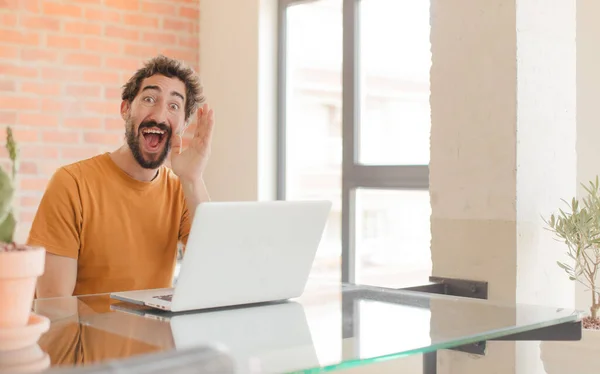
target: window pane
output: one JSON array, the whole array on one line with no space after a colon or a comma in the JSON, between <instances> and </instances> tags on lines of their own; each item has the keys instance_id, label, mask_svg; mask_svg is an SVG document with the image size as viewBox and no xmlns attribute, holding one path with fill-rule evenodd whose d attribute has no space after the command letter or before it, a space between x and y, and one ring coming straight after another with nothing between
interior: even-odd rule
<instances>
[{"instance_id":1,"label":"window pane","mask_svg":"<svg viewBox=\"0 0 600 374\"><path fill-rule=\"evenodd\" d=\"M341 124L342 90L341 82L342 60L342 0L323 0L315 2L293 5L287 9L287 68L286 75L287 83L286 124L286 196L287 200L325 199L333 202L332 211L316 257L310 279L323 278L339 281L340 277L341 255L341 169L342 151Z\"/></svg>"},{"instance_id":2,"label":"window pane","mask_svg":"<svg viewBox=\"0 0 600 374\"><path fill-rule=\"evenodd\" d=\"M431 63L430 40L430 2L426 0L361 0L360 5L359 49L360 53L360 84L361 114L359 130L359 163L366 164L427 165L429 161L430 114L429 98L430 94L429 75Z\"/></svg>"},{"instance_id":3,"label":"window pane","mask_svg":"<svg viewBox=\"0 0 600 374\"><path fill-rule=\"evenodd\" d=\"M357 189L356 194L356 283L390 287L397 287L428 282L431 272L430 235L430 218L431 212L429 190L389 190Z\"/></svg>"}]
</instances>

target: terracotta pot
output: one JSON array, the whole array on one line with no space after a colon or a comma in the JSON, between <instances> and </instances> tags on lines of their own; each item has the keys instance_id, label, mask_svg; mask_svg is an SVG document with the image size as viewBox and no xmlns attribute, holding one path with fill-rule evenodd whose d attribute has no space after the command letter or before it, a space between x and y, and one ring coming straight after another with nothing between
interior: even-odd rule
<instances>
[{"instance_id":1,"label":"terracotta pot","mask_svg":"<svg viewBox=\"0 0 600 374\"><path fill-rule=\"evenodd\" d=\"M0 250L0 300L2 300L2 305L0 308L0 329L5 328L9 328L22 327L27 325L30 315L38 276L43 275L45 263L45 248L19 246L25 250L6 251Z\"/></svg>"}]
</instances>

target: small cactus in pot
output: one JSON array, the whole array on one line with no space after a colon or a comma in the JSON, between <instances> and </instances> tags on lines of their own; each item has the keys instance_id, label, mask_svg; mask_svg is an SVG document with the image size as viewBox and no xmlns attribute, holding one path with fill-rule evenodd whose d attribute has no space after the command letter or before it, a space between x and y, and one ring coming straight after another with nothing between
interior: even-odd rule
<instances>
[{"instance_id":1,"label":"small cactus in pot","mask_svg":"<svg viewBox=\"0 0 600 374\"><path fill-rule=\"evenodd\" d=\"M11 128L7 126L6 133L6 146L12 166L10 173L0 167L0 298L2 302L0 306L0 329L21 327L27 325L31 312L31 307L35 292L35 287L38 277L43 274L45 262L45 252L43 248L32 247L22 244L15 243L14 237L17 224L13 204L17 186L17 173L19 168L18 149Z\"/></svg>"}]
</instances>

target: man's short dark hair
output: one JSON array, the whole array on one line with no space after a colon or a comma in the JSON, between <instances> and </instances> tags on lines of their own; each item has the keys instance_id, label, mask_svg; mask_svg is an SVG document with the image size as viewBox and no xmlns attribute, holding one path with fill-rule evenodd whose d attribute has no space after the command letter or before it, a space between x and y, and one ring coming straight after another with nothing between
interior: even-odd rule
<instances>
[{"instance_id":1,"label":"man's short dark hair","mask_svg":"<svg viewBox=\"0 0 600 374\"><path fill-rule=\"evenodd\" d=\"M136 72L123 87L122 96L122 100L133 101L139 92L143 80L154 75L159 74L171 78L175 77L181 80L185 85L186 91L185 114L185 120L187 124L190 117L204 102L203 89L198 76L195 71L181 62L163 55L159 55L146 62L143 67L136 71Z\"/></svg>"}]
</instances>

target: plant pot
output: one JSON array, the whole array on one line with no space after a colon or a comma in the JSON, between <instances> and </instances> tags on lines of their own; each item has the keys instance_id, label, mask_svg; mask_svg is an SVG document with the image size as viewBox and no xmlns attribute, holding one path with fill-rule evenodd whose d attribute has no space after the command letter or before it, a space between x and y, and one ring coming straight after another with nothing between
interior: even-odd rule
<instances>
[{"instance_id":1,"label":"plant pot","mask_svg":"<svg viewBox=\"0 0 600 374\"><path fill-rule=\"evenodd\" d=\"M33 344L22 349L6 352L0 352L0 373L38 373L50 367L50 358L48 354L42 350L38 344Z\"/></svg>"},{"instance_id":2,"label":"plant pot","mask_svg":"<svg viewBox=\"0 0 600 374\"><path fill-rule=\"evenodd\" d=\"M31 247L20 245L22 246L14 246L17 250L6 250L0 246L0 300L2 300L2 307L0 307L0 329L5 328L13 328L26 326L29 320L38 276L43 275L45 263L45 248Z\"/></svg>"},{"instance_id":3,"label":"plant pot","mask_svg":"<svg viewBox=\"0 0 600 374\"><path fill-rule=\"evenodd\" d=\"M545 341L540 344L541 356L546 374L560 374L567 373L588 374L597 373L600 366L600 330L583 329L582 340L578 341Z\"/></svg>"}]
</instances>

